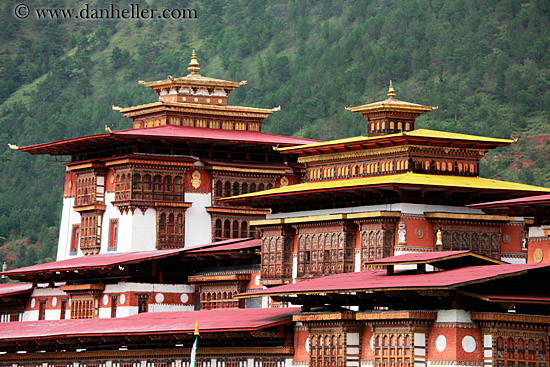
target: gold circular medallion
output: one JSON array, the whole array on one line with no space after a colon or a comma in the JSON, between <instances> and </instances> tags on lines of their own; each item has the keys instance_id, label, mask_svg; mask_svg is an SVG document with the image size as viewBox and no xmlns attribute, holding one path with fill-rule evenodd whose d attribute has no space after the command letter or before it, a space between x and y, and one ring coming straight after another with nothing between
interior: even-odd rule
<instances>
[{"instance_id":1,"label":"gold circular medallion","mask_svg":"<svg viewBox=\"0 0 550 367\"><path fill-rule=\"evenodd\" d=\"M186 97L182 97L182 101L186 102L184 101L186 101Z\"/></svg>"},{"instance_id":2,"label":"gold circular medallion","mask_svg":"<svg viewBox=\"0 0 550 367\"><path fill-rule=\"evenodd\" d=\"M111 184L115 182L115 178L114 175L111 175L110 178L110 182Z\"/></svg>"},{"instance_id":3,"label":"gold circular medallion","mask_svg":"<svg viewBox=\"0 0 550 367\"><path fill-rule=\"evenodd\" d=\"M423 236L424 234L422 229L418 229L417 228L416 233L417 238L423 238Z\"/></svg>"},{"instance_id":4,"label":"gold circular medallion","mask_svg":"<svg viewBox=\"0 0 550 367\"><path fill-rule=\"evenodd\" d=\"M508 234L504 234L502 238L504 243L510 243L511 239L511 236Z\"/></svg>"},{"instance_id":5,"label":"gold circular medallion","mask_svg":"<svg viewBox=\"0 0 550 367\"><path fill-rule=\"evenodd\" d=\"M198 102L199 99L196 97L194 98L194 102Z\"/></svg>"},{"instance_id":6,"label":"gold circular medallion","mask_svg":"<svg viewBox=\"0 0 550 367\"><path fill-rule=\"evenodd\" d=\"M218 99L218 103L221 104L222 103L222 99Z\"/></svg>"},{"instance_id":7,"label":"gold circular medallion","mask_svg":"<svg viewBox=\"0 0 550 367\"><path fill-rule=\"evenodd\" d=\"M288 185L289 183L289 181L287 177L285 176L283 176L280 181L280 186L283 187Z\"/></svg>"},{"instance_id":8,"label":"gold circular medallion","mask_svg":"<svg viewBox=\"0 0 550 367\"><path fill-rule=\"evenodd\" d=\"M533 260L534 258L535 263L541 263L543 259L543 251L539 248L538 248L534 251L533 256Z\"/></svg>"},{"instance_id":9,"label":"gold circular medallion","mask_svg":"<svg viewBox=\"0 0 550 367\"><path fill-rule=\"evenodd\" d=\"M72 188L73 184L72 186L72 181L69 181L68 186L69 189L73 189Z\"/></svg>"},{"instance_id":10,"label":"gold circular medallion","mask_svg":"<svg viewBox=\"0 0 550 367\"><path fill-rule=\"evenodd\" d=\"M207 98L206 101L208 103L210 103L211 99L210 101L210 98Z\"/></svg>"}]
</instances>

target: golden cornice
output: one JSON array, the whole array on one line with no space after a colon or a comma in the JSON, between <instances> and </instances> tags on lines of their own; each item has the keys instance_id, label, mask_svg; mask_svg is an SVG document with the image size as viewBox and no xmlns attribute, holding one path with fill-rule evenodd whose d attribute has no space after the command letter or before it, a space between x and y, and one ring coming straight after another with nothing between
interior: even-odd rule
<instances>
[{"instance_id":1,"label":"golden cornice","mask_svg":"<svg viewBox=\"0 0 550 367\"><path fill-rule=\"evenodd\" d=\"M174 112L191 114L229 116L234 117L257 118L262 119L266 118L271 114L277 110L275 109L264 109L252 107L236 106L221 106L179 102L156 102L148 104L140 105L121 109L120 112L129 117L133 117L161 112Z\"/></svg>"},{"instance_id":2,"label":"golden cornice","mask_svg":"<svg viewBox=\"0 0 550 367\"><path fill-rule=\"evenodd\" d=\"M78 206L73 207L74 212L104 212L106 209L106 205L102 203L94 203L94 204Z\"/></svg>"},{"instance_id":3,"label":"golden cornice","mask_svg":"<svg viewBox=\"0 0 550 367\"><path fill-rule=\"evenodd\" d=\"M303 164L312 162L319 163L329 162L329 161L358 159L366 157L377 156L407 152L408 152L411 146L409 145L405 145L401 146L387 147L382 148L370 149L332 153L316 155L299 157L297 162Z\"/></svg>"},{"instance_id":4,"label":"golden cornice","mask_svg":"<svg viewBox=\"0 0 550 367\"><path fill-rule=\"evenodd\" d=\"M347 321L352 320L352 321L356 320L356 314L349 312L336 312L332 313L326 313L304 314L298 314L293 316L293 321L307 322L324 321L336 321L345 320Z\"/></svg>"},{"instance_id":5,"label":"golden cornice","mask_svg":"<svg viewBox=\"0 0 550 367\"><path fill-rule=\"evenodd\" d=\"M149 157L145 158L131 157L125 158L119 158L105 162L105 166L116 168L113 166L126 165L153 166L160 166L183 167L193 167L195 160L188 162L175 161L171 159L154 158Z\"/></svg>"},{"instance_id":6,"label":"golden cornice","mask_svg":"<svg viewBox=\"0 0 550 367\"><path fill-rule=\"evenodd\" d=\"M206 275L202 275L190 276L188 279L189 283L199 283L210 282L233 281L247 281L251 279L251 273L247 273L245 274L226 274Z\"/></svg>"},{"instance_id":7,"label":"golden cornice","mask_svg":"<svg viewBox=\"0 0 550 367\"><path fill-rule=\"evenodd\" d=\"M235 167L231 167L211 165L208 165L204 168L221 172L226 172L249 173L272 174L280 174L278 175L284 174L286 170L285 168L277 169L261 169L253 168Z\"/></svg>"},{"instance_id":8,"label":"golden cornice","mask_svg":"<svg viewBox=\"0 0 550 367\"><path fill-rule=\"evenodd\" d=\"M224 207L206 207L206 212L210 213L225 214L232 214L255 215L262 215L264 216L270 213L272 211L269 209L258 209L246 208Z\"/></svg>"},{"instance_id":9,"label":"golden cornice","mask_svg":"<svg viewBox=\"0 0 550 367\"><path fill-rule=\"evenodd\" d=\"M437 317L437 312L431 311L391 311L387 312L357 313L356 318L358 320L374 321L383 320L416 320L420 319L431 320L435 320Z\"/></svg>"},{"instance_id":10,"label":"golden cornice","mask_svg":"<svg viewBox=\"0 0 550 367\"><path fill-rule=\"evenodd\" d=\"M95 161L96 162L92 162L88 161L89 162L79 163L66 163L65 166L66 166L68 171L72 171L81 170L87 169L92 173L94 169L100 169L105 167L104 163Z\"/></svg>"},{"instance_id":11,"label":"golden cornice","mask_svg":"<svg viewBox=\"0 0 550 367\"><path fill-rule=\"evenodd\" d=\"M349 213L314 216L290 218L270 219L252 221L249 225L260 226L280 225L287 224L302 224L318 222L339 221L358 219L380 218L387 217L397 218L401 216L401 212L379 211L374 212Z\"/></svg>"},{"instance_id":12,"label":"golden cornice","mask_svg":"<svg viewBox=\"0 0 550 367\"><path fill-rule=\"evenodd\" d=\"M453 155L457 156L464 155L473 155L482 158L487 149L460 148L452 147L435 147L419 145L412 145L408 144L406 145L350 151L323 154L298 157L298 163L306 164L307 163L326 163L334 161L350 160L376 156L386 156L391 154L408 153L424 153L428 152L432 154L439 153L446 156Z\"/></svg>"},{"instance_id":13,"label":"golden cornice","mask_svg":"<svg viewBox=\"0 0 550 367\"><path fill-rule=\"evenodd\" d=\"M506 222L515 221L515 217L494 215L478 214L449 213L441 212L427 212L423 214L429 220L452 220L485 221L495 221Z\"/></svg>"},{"instance_id":14,"label":"golden cornice","mask_svg":"<svg viewBox=\"0 0 550 367\"><path fill-rule=\"evenodd\" d=\"M550 316L535 315L526 315L506 313L500 313L478 312L471 312L471 318L473 321L498 322L505 322L503 323L511 322L518 323L539 324L543 324L550 325Z\"/></svg>"}]
</instances>

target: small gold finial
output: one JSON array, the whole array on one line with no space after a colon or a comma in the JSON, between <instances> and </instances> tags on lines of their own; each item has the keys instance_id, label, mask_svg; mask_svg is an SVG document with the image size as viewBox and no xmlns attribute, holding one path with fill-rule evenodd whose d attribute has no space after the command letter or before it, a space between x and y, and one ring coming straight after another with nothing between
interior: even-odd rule
<instances>
[{"instance_id":1,"label":"small gold finial","mask_svg":"<svg viewBox=\"0 0 550 367\"><path fill-rule=\"evenodd\" d=\"M199 63L198 63L196 55L195 50L193 49L191 61L189 64L188 71L192 74L198 74L200 71Z\"/></svg>"},{"instance_id":2,"label":"small gold finial","mask_svg":"<svg viewBox=\"0 0 550 367\"><path fill-rule=\"evenodd\" d=\"M200 335L199 332L199 327L198 320L195 324L195 329L194 334L195 336L199 336Z\"/></svg>"},{"instance_id":3,"label":"small gold finial","mask_svg":"<svg viewBox=\"0 0 550 367\"><path fill-rule=\"evenodd\" d=\"M392 80L390 80L390 83L388 92L387 96L390 98L396 97L395 96L396 94L392 84Z\"/></svg>"}]
</instances>

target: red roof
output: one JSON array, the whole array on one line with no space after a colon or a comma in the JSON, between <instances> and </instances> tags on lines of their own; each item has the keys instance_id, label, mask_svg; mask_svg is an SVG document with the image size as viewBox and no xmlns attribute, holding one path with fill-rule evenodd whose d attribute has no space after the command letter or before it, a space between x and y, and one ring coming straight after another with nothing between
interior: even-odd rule
<instances>
[{"instance_id":1,"label":"red roof","mask_svg":"<svg viewBox=\"0 0 550 367\"><path fill-rule=\"evenodd\" d=\"M73 336L122 335L120 336L169 333L194 333L195 322L199 323L200 333L208 333L230 331L253 331L290 322L293 314L299 312L301 308L275 308L259 309L238 309L143 313L136 315L122 318L63 320L48 320L24 322L19 322L15 325L8 323L0 323L0 341L24 339L72 337Z\"/></svg>"},{"instance_id":2,"label":"red roof","mask_svg":"<svg viewBox=\"0 0 550 367\"><path fill-rule=\"evenodd\" d=\"M233 243L225 245L210 247L204 248L190 249L185 253L192 254L203 253L214 252L231 251L259 247L261 246L261 239L253 239L242 242L237 243Z\"/></svg>"},{"instance_id":3,"label":"red roof","mask_svg":"<svg viewBox=\"0 0 550 367\"><path fill-rule=\"evenodd\" d=\"M501 265L494 265L472 266L444 271L432 272L421 274L402 274L388 275L385 270L366 271L333 275L281 286L241 294L237 296L243 298L269 295L281 295L367 291L375 291L409 289L452 289L472 283L490 280L494 278L518 275L529 270L547 267L550 268L550 264L503 264Z\"/></svg>"},{"instance_id":4,"label":"red roof","mask_svg":"<svg viewBox=\"0 0 550 367\"><path fill-rule=\"evenodd\" d=\"M217 251L222 247L226 245L231 245L230 249L235 250L253 247L258 245L247 239L232 239L209 244L186 248L163 250L146 251L123 253L106 253L102 254L77 257L59 261L41 264L17 269L9 270L0 274L11 275L23 275L33 273L43 273L65 271L86 270L103 268L132 263L137 263L148 260L162 258L189 251L196 251L200 249L212 249ZM227 247L221 251L228 251Z\"/></svg>"},{"instance_id":5,"label":"red roof","mask_svg":"<svg viewBox=\"0 0 550 367\"><path fill-rule=\"evenodd\" d=\"M10 296L19 294L30 293L32 290L32 283L3 283L1 284L0 285L0 297L6 296Z\"/></svg>"},{"instance_id":6,"label":"red roof","mask_svg":"<svg viewBox=\"0 0 550 367\"><path fill-rule=\"evenodd\" d=\"M109 142L124 138L133 139L141 138L177 140L193 140L212 141L236 143L248 143L266 145L289 146L314 143L319 141L265 133L253 131L245 131L189 127L183 126L163 125L155 127L134 129L130 129L115 131L109 134L100 134L69 139L55 142L33 145L19 148L20 151L29 152L32 154L68 154L78 148L78 143L95 144L99 146L103 146Z\"/></svg>"},{"instance_id":7,"label":"red roof","mask_svg":"<svg viewBox=\"0 0 550 367\"><path fill-rule=\"evenodd\" d=\"M501 264L504 262L474 253L468 250L461 250L457 251L443 251L425 252L411 253L373 260L368 262L367 265L387 265L410 264L435 263L441 264L444 263L456 262L459 258L461 263L469 263L469 265L478 265Z\"/></svg>"},{"instance_id":8,"label":"red roof","mask_svg":"<svg viewBox=\"0 0 550 367\"><path fill-rule=\"evenodd\" d=\"M466 205L470 207L493 208L522 205L537 204L550 204L550 194L541 195L529 196L520 198L505 200L481 203L468 205Z\"/></svg>"}]
</instances>

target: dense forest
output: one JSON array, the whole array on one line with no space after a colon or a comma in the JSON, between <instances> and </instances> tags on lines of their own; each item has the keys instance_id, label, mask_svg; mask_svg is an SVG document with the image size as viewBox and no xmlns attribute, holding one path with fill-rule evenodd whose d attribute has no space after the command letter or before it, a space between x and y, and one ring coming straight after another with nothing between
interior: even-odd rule
<instances>
[{"instance_id":1,"label":"dense forest","mask_svg":"<svg viewBox=\"0 0 550 367\"><path fill-rule=\"evenodd\" d=\"M9 143L21 146L103 132L105 123L115 129L130 128L129 120L111 109L113 105L124 107L155 101L155 94L136 82L186 75L192 48L197 50L202 75L249 83L231 94L230 104L269 108L281 105L283 110L270 116L263 125L266 132L320 139L327 139L366 134L366 126L361 117L343 108L384 99L390 78L393 82L399 99L440 107L419 119L419 127L497 137L518 137L518 143L485 156L481 176L550 186L550 167L546 161L550 151L549 115L550 105L550 2L546 0L430 0L312 1L300 0L204 1L132 0L144 7L196 9L198 18L171 20L149 19L116 20L78 19L38 19L32 15L21 21L14 16L15 1L2 1L0 27L0 259L12 268L54 259L61 205L63 172L68 157L32 156L7 149ZM82 8L84 3L70 0L26 0L28 8ZM89 7L108 8L110 2L97 0Z\"/></svg>"}]
</instances>

